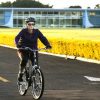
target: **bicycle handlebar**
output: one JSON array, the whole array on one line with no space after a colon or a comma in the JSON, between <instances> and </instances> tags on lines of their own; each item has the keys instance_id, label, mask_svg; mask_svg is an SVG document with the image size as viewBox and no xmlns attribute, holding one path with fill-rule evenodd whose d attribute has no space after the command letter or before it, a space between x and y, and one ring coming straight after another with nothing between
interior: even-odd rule
<instances>
[{"instance_id":1,"label":"bicycle handlebar","mask_svg":"<svg viewBox=\"0 0 100 100\"><path fill-rule=\"evenodd\" d=\"M42 50L46 50L46 46L45 48L36 49L32 49L29 47L20 47L22 48L17 48L17 50L29 50L33 52Z\"/></svg>"}]
</instances>

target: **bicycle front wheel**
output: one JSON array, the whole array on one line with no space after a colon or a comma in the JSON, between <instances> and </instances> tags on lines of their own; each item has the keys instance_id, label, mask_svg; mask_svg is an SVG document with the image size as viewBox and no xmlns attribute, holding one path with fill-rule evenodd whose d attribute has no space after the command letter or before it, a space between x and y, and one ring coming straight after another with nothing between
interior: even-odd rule
<instances>
[{"instance_id":1,"label":"bicycle front wheel","mask_svg":"<svg viewBox=\"0 0 100 100\"><path fill-rule=\"evenodd\" d=\"M35 72L33 72L32 79L32 94L34 99L36 100L40 99L43 94L44 90L44 77L42 71L39 69L35 69Z\"/></svg>"}]
</instances>

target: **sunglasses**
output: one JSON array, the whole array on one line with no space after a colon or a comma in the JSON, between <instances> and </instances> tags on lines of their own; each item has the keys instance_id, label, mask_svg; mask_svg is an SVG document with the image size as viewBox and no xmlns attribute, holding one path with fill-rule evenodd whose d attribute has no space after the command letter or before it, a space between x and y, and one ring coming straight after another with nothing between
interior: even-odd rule
<instances>
[{"instance_id":1,"label":"sunglasses","mask_svg":"<svg viewBox=\"0 0 100 100\"><path fill-rule=\"evenodd\" d=\"M28 26L34 26L36 24L32 23L34 24L28 23Z\"/></svg>"}]
</instances>

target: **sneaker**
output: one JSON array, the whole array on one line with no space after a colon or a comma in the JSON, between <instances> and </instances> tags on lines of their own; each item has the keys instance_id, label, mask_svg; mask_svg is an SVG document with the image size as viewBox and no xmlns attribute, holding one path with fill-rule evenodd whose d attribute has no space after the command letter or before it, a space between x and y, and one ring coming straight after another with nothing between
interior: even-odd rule
<instances>
[{"instance_id":1,"label":"sneaker","mask_svg":"<svg viewBox=\"0 0 100 100\"><path fill-rule=\"evenodd\" d=\"M18 81L23 81L22 76L24 74L20 73L18 75Z\"/></svg>"}]
</instances>

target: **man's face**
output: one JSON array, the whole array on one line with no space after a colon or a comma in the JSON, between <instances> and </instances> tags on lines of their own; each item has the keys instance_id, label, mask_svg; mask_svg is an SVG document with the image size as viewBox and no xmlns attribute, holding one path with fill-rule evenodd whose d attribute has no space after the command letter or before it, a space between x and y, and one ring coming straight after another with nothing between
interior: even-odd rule
<instances>
[{"instance_id":1,"label":"man's face","mask_svg":"<svg viewBox=\"0 0 100 100\"><path fill-rule=\"evenodd\" d=\"M35 24L34 22L28 22L27 25L28 30L29 29L33 29Z\"/></svg>"}]
</instances>

